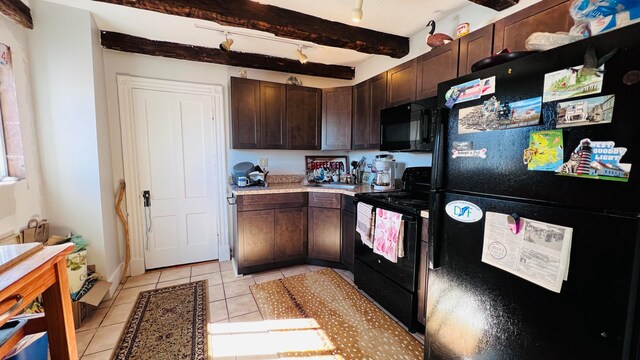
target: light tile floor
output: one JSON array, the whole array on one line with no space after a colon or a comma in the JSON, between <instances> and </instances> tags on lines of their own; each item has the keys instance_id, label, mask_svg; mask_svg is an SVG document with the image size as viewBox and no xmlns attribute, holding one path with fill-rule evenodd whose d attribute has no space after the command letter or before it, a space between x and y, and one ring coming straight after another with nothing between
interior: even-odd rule
<instances>
[{"instance_id":1,"label":"light tile floor","mask_svg":"<svg viewBox=\"0 0 640 360\"><path fill-rule=\"evenodd\" d=\"M93 360L110 359L138 295L142 291L204 279L208 279L209 313L209 323L259 321L263 320L249 287L253 284L265 282L321 269L322 267L310 265L300 265L243 276L236 276L233 270L231 261L219 262L215 261L200 264L174 267L166 269L149 271L143 275L128 278L125 284L119 287L112 299L103 301L76 332L79 357L83 360ZM353 286L353 274L347 271L337 269L335 270ZM423 334L411 334L423 343L424 339ZM393 319L397 320L373 301ZM367 298L372 299L363 293Z\"/></svg>"}]
</instances>

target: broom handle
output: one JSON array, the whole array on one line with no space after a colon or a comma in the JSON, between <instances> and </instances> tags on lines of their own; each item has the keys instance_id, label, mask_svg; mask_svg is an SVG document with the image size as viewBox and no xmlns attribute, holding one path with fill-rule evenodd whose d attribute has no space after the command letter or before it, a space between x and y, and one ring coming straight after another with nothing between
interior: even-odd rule
<instances>
[{"instance_id":1,"label":"broom handle","mask_svg":"<svg viewBox=\"0 0 640 360\"><path fill-rule=\"evenodd\" d=\"M125 241L125 259L124 268L120 282L120 283L124 284L127 275L130 259L130 247L129 230L127 218L124 214L121 209L121 204L125 195L126 185L125 180L121 180L118 198L116 204L116 211L119 217L123 224L124 229Z\"/></svg>"}]
</instances>

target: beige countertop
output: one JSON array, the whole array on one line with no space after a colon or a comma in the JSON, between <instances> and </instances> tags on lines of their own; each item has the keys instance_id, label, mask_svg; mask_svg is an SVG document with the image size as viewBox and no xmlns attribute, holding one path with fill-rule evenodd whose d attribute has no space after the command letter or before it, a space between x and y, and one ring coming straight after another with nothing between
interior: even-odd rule
<instances>
[{"instance_id":1,"label":"beige countertop","mask_svg":"<svg viewBox=\"0 0 640 360\"><path fill-rule=\"evenodd\" d=\"M307 192L315 192L336 193L353 196L358 193L369 192L379 192L381 191L375 190L369 185L359 185L352 189L327 188L308 186L304 186L300 183L277 183L273 184L269 184L268 187L250 187L240 188L236 186L230 186L232 193L237 196L242 195L270 194L275 193Z\"/></svg>"}]
</instances>

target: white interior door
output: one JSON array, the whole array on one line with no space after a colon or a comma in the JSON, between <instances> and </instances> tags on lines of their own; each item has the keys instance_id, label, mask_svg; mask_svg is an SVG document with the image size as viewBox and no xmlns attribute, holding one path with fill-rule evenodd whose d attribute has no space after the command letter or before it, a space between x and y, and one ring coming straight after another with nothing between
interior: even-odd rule
<instances>
[{"instance_id":1,"label":"white interior door","mask_svg":"<svg viewBox=\"0 0 640 360\"><path fill-rule=\"evenodd\" d=\"M212 115L212 97L204 95L142 89L133 89L133 109L140 191L150 191L150 206L143 207L144 221L144 259L146 269L210 260L218 258L218 244L219 222L215 211L216 205L221 201L215 188L214 169L217 147L214 143Z\"/></svg>"}]
</instances>

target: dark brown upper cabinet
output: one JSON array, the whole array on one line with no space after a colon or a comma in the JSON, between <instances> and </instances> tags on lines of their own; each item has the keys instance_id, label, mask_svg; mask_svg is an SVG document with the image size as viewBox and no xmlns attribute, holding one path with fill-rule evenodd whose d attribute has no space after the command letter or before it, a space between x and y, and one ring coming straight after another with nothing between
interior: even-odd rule
<instances>
[{"instance_id":1,"label":"dark brown upper cabinet","mask_svg":"<svg viewBox=\"0 0 640 360\"><path fill-rule=\"evenodd\" d=\"M261 129L261 148L266 149L287 149L286 102L286 86L283 84L260 81L260 107Z\"/></svg>"},{"instance_id":2,"label":"dark brown upper cabinet","mask_svg":"<svg viewBox=\"0 0 640 360\"><path fill-rule=\"evenodd\" d=\"M322 101L322 150L349 150L351 146L352 117L353 87L343 87L323 89L322 92L323 96Z\"/></svg>"},{"instance_id":3,"label":"dark brown upper cabinet","mask_svg":"<svg viewBox=\"0 0 640 360\"><path fill-rule=\"evenodd\" d=\"M371 116L370 110L371 98L371 85L368 80L358 84L353 87L353 115L352 126L354 130L352 133L352 149L367 149L369 145L369 140Z\"/></svg>"},{"instance_id":4,"label":"dark brown upper cabinet","mask_svg":"<svg viewBox=\"0 0 640 360\"><path fill-rule=\"evenodd\" d=\"M447 44L434 48L428 52L422 55L417 58L417 77L416 98L421 99L428 98L436 95L437 91L437 85L441 82L456 78L458 75L458 64L459 46L460 40L455 40Z\"/></svg>"},{"instance_id":5,"label":"dark brown upper cabinet","mask_svg":"<svg viewBox=\"0 0 640 360\"><path fill-rule=\"evenodd\" d=\"M381 132L380 134L381 128L380 124L381 120L381 110L387 107L387 73L382 73L370 79L371 85L371 123L370 130L369 149L380 149Z\"/></svg>"},{"instance_id":6,"label":"dark brown upper cabinet","mask_svg":"<svg viewBox=\"0 0 640 360\"><path fill-rule=\"evenodd\" d=\"M460 38L459 53L458 76L463 76L471 73L471 67L478 61L491 56L492 52L494 24L491 24L470 33Z\"/></svg>"},{"instance_id":7,"label":"dark brown upper cabinet","mask_svg":"<svg viewBox=\"0 0 640 360\"><path fill-rule=\"evenodd\" d=\"M410 102L416 100L416 59L412 59L387 71L387 107L390 107Z\"/></svg>"},{"instance_id":8,"label":"dark brown upper cabinet","mask_svg":"<svg viewBox=\"0 0 640 360\"><path fill-rule=\"evenodd\" d=\"M385 72L354 86L353 93L353 112L352 149L379 149L380 143L380 111L386 107L387 75Z\"/></svg>"},{"instance_id":9,"label":"dark brown upper cabinet","mask_svg":"<svg viewBox=\"0 0 640 360\"><path fill-rule=\"evenodd\" d=\"M261 106L260 99L260 82L255 80L231 77L231 98L232 104L231 108L232 116L232 146L236 149L254 149L261 148L261 129L260 110Z\"/></svg>"},{"instance_id":10,"label":"dark brown upper cabinet","mask_svg":"<svg viewBox=\"0 0 640 360\"><path fill-rule=\"evenodd\" d=\"M313 150L321 150L321 133L322 129L321 124L322 119L321 110L322 93L320 89L290 85L286 85L287 89L286 93L287 97L287 123L288 149Z\"/></svg>"},{"instance_id":11,"label":"dark brown upper cabinet","mask_svg":"<svg viewBox=\"0 0 640 360\"><path fill-rule=\"evenodd\" d=\"M493 50L494 54L505 48L512 52L517 51L525 51L525 41L533 32L568 32L573 24L573 20L569 14L569 8L572 1L562 0L542 0L542 1L495 22L495 26Z\"/></svg>"},{"instance_id":12,"label":"dark brown upper cabinet","mask_svg":"<svg viewBox=\"0 0 640 360\"><path fill-rule=\"evenodd\" d=\"M241 78L231 77L232 121L232 144L234 149L287 149L286 122L286 88L284 84Z\"/></svg>"}]
</instances>

